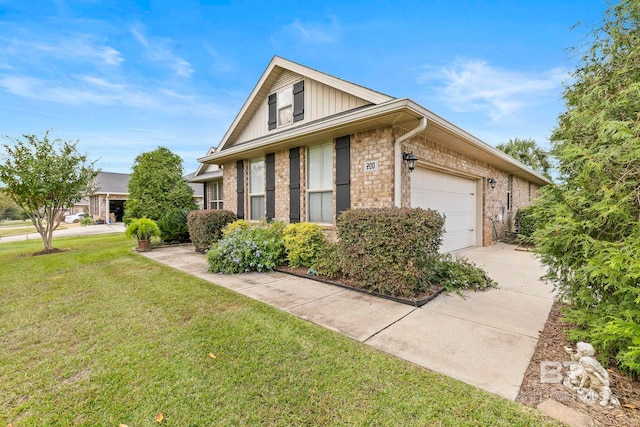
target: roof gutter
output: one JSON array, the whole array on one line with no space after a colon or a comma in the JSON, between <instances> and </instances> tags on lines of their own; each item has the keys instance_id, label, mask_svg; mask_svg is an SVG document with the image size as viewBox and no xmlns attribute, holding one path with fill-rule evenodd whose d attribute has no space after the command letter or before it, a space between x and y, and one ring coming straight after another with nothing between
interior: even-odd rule
<instances>
[{"instance_id":1,"label":"roof gutter","mask_svg":"<svg viewBox=\"0 0 640 427\"><path fill-rule=\"evenodd\" d=\"M402 194L401 189L401 184L402 172L401 174L402 160L403 155L401 143L407 140L426 129L427 125L427 118L423 116L420 120L418 126L400 137L394 142L394 203L396 207L401 207L401 198Z\"/></svg>"}]
</instances>

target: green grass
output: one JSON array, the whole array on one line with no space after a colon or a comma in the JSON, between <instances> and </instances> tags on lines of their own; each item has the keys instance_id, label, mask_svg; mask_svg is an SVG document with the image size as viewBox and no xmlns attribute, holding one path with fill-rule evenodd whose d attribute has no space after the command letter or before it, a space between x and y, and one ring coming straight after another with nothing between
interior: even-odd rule
<instances>
[{"instance_id":1,"label":"green grass","mask_svg":"<svg viewBox=\"0 0 640 427\"><path fill-rule=\"evenodd\" d=\"M165 426L261 425L431 425L524 426L545 425L545 419L536 411L385 354L367 346L220 287L160 265L131 251L132 242L121 235L54 240L57 247L69 251L43 256L27 256L41 249L39 242L0 243L0 426L119 426L154 426L156 413L163 412Z\"/></svg>"}]
</instances>

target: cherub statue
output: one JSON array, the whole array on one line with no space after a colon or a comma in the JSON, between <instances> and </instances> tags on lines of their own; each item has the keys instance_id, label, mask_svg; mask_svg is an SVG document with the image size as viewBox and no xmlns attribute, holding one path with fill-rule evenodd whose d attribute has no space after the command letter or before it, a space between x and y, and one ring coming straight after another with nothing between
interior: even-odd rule
<instances>
[{"instance_id":1,"label":"cherub statue","mask_svg":"<svg viewBox=\"0 0 640 427\"><path fill-rule=\"evenodd\" d=\"M604 407L610 404L615 406L619 406L618 399L613 396L610 387L609 374L595 358L590 356L585 356L578 359L583 368L583 372L578 392L582 398L590 402L600 399L599 404Z\"/></svg>"},{"instance_id":2,"label":"cherub statue","mask_svg":"<svg viewBox=\"0 0 640 427\"><path fill-rule=\"evenodd\" d=\"M566 378L564 379L563 384L567 387L577 391L579 388L584 371L583 367L578 361L583 357L593 357L595 350L591 344L583 342L578 342L575 351L570 347L564 347L565 351L570 355L572 363L569 366L569 372Z\"/></svg>"}]
</instances>

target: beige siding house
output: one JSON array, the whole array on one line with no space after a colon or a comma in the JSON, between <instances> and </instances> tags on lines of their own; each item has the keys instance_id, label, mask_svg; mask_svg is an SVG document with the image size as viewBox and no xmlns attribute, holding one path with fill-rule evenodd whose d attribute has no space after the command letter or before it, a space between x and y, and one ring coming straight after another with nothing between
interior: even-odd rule
<instances>
[{"instance_id":1,"label":"beige siding house","mask_svg":"<svg viewBox=\"0 0 640 427\"><path fill-rule=\"evenodd\" d=\"M309 221L319 223L332 235L337 216L346 209L372 207L419 207L435 209L445 216L444 252L472 246L490 245L499 233L504 233L517 209L530 204L540 187L550 182L544 177L408 98L398 99L281 58L274 57L216 149L212 149L199 160L202 165L192 179L199 179L203 182L218 182L222 176L218 189L223 193L220 205L235 212L238 218L257 220L265 218L288 222ZM208 208L214 208L211 191Z\"/></svg>"}]
</instances>

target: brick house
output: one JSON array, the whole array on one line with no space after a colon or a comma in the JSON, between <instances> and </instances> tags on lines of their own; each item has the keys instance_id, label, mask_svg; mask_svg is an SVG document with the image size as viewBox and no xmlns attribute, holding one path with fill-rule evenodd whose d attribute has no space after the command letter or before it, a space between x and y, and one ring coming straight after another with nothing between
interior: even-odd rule
<instances>
[{"instance_id":1,"label":"brick house","mask_svg":"<svg viewBox=\"0 0 640 427\"><path fill-rule=\"evenodd\" d=\"M540 187L549 183L547 179L408 98L398 99L281 58L274 57L217 147L198 160L202 165L194 178L208 183L206 175L216 172L211 182L219 182L224 208L234 211L238 217L250 220L273 219L288 223L309 221L321 224L329 235L334 234L336 217L346 209L372 207L419 207L436 209L446 217L442 251L450 251L466 247L492 244L496 233L504 232L518 208L530 204Z\"/></svg>"},{"instance_id":2,"label":"brick house","mask_svg":"<svg viewBox=\"0 0 640 427\"><path fill-rule=\"evenodd\" d=\"M100 218L106 221L119 222L123 221L124 207L129 195L128 182L129 184L130 174L107 172L99 172L91 184L92 191L88 198L89 200L88 213L95 218ZM203 185L198 183L189 183L194 192L194 198L200 210L203 208ZM184 178L188 181L188 176Z\"/></svg>"}]
</instances>

